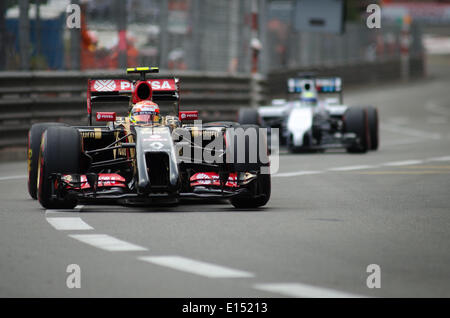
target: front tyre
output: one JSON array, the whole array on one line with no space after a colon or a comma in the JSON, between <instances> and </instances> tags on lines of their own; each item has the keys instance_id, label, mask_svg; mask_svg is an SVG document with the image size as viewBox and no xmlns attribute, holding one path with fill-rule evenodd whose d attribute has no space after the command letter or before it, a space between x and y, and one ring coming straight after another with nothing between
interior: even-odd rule
<instances>
[{"instance_id":1,"label":"front tyre","mask_svg":"<svg viewBox=\"0 0 450 318\"><path fill-rule=\"evenodd\" d=\"M69 197L56 198L55 194L59 190L55 188L57 185L51 175L55 173L62 174L79 174L81 171L81 138L77 129L70 127L50 127L43 133L39 157L38 184L38 199L41 205L47 209L73 209L77 203L76 199Z\"/></svg>"},{"instance_id":2,"label":"front tyre","mask_svg":"<svg viewBox=\"0 0 450 318\"><path fill-rule=\"evenodd\" d=\"M255 181L253 181L249 192L253 192L257 195L248 196L244 196L244 195L231 198L230 201L232 205L236 208L257 208L266 205L270 198L271 192L271 178L270 174L260 174Z\"/></svg>"},{"instance_id":3,"label":"front tyre","mask_svg":"<svg viewBox=\"0 0 450 318\"><path fill-rule=\"evenodd\" d=\"M345 132L349 133L353 133L357 136L357 141L347 148L348 153L366 153L370 148L370 135L368 121L367 110L363 108L357 107L348 108L344 115Z\"/></svg>"},{"instance_id":4,"label":"front tyre","mask_svg":"<svg viewBox=\"0 0 450 318\"><path fill-rule=\"evenodd\" d=\"M28 140L27 155L28 161L27 165L28 175L28 191L30 195L33 199L37 199L37 186L38 166L39 154L42 136L43 133L47 128L55 126L67 126L62 123L37 123L32 125L28 133Z\"/></svg>"},{"instance_id":5,"label":"front tyre","mask_svg":"<svg viewBox=\"0 0 450 318\"><path fill-rule=\"evenodd\" d=\"M370 134L370 150L377 150L379 146L379 129L378 112L377 108L376 108L372 106L368 106L366 107L367 113L369 130Z\"/></svg>"},{"instance_id":6,"label":"front tyre","mask_svg":"<svg viewBox=\"0 0 450 318\"><path fill-rule=\"evenodd\" d=\"M239 174L244 174L248 172L257 175L255 180L251 181L246 187L248 191L230 199L231 204L237 208L257 208L265 205L269 201L271 193L271 177L269 171L269 165L268 148L266 135L261 131L257 125L241 125L228 135L228 147L233 147L233 166L232 171L236 171ZM263 170L267 170L264 175Z\"/></svg>"}]
</instances>

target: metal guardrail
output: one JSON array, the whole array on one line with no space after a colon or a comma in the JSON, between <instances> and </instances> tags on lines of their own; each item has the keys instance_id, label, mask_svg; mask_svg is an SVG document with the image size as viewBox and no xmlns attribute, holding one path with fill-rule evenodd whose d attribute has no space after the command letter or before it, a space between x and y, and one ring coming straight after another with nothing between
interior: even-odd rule
<instances>
[{"instance_id":1,"label":"metal guardrail","mask_svg":"<svg viewBox=\"0 0 450 318\"><path fill-rule=\"evenodd\" d=\"M87 78L127 78L123 71L100 71L82 72L66 71L38 72L0 72L0 148L26 145L28 128L34 123L47 121L62 122L78 125L87 123L86 100ZM252 82L251 76L218 73L190 72L182 72L175 74L180 80L181 110L198 110L201 118L206 121L219 120L235 120L237 109L261 102L262 98L260 84L263 79L259 78ZM124 115L128 108L117 104L94 107L93 111L109 110ZM174 74L162 73L158 77L170 77ZM162 112L170 110L167 105L163 105Z\"/></svg>"}]
</instances>

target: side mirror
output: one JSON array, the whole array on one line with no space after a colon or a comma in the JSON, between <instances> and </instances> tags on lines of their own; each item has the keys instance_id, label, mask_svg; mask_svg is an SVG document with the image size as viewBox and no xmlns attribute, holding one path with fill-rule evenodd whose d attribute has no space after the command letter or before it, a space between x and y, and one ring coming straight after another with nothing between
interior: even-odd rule
<instances>
[{"instance_id":1,"label":"side mirror","mask_svg":"<svg viewBox=\"0 0 450 318\"><path fill-rule=\"evenodd\" d=\"M114 112L97 112L96 115L96 121L101 122L108 122L115 121L116 119L116 113Z\"/></svg>"},{"instance_id":2,"label":"side mirror","mask_svg":"<svg viewBox=\"0 0 450 318\"><path fill-rule=\"evenodd\" d=\"M179 114L179 120L182 121L193 120L197 120L198 118L198 111L180 111Z\"/></svg>"}]
</instances>

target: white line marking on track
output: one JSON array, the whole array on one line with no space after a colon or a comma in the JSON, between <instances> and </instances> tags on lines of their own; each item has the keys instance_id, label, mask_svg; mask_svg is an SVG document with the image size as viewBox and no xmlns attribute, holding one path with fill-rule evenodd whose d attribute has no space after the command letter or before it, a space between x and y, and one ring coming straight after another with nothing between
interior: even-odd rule
<instances>
[{"instance_id":1,"label":"white line marking on track","mask_svg":"<svg viewBox=\"0 0 450 318\"><path fill-rule=\"evenodd\" d=\"M358 170L371 169L377 167L373 165L356 165L354 166L348 166L332 168L328 169L330 171L347 171Z\"/></svg>"},{"instance_id":2,"label":"white line marking on track","mask_svg":"<svg viewBox=\"0 0 450 318\"><path fill-rule=\"evenodd\" d=\"M279 173L273 175L273 177L288 177L304 175L311 175L323 173L323 171L299 171L295 172L291 172Z\"/></svg>"},{"instance_id":3,"label":"white line marking on track","mask_svg":"<svg viewBox=\"0 0 450 318\"><path fill-rule=\"evenodd\" d=\"M46 218L47 222L55 228L55 229L60 230L92 230L95 229L88 224L84 222L81 218L77 217L53 217L51 218Z\"/></svg>"},{"instance_id":4,"label":"white line marking on track","mask_svg":"<svg viewBox=\"0 0 450 318\"><path fill-rule=\"evenodd\" d=\"M442 157L436 157L427 159L427 161L450 161L450 156L446 156Z\"/></svg>"},{"instance_id":5,"label":"white line marking on track","mask_svg":"<svg viewBox=\"0 0 450 318\"><path fill-rule=\"evenodd\" d=\"M179 256L147 256L143 257L138 257L138 259L144 261L173 269L211 278L235 278L254 277L253 273L243 271L229 268L218 265L195 260Z\"/></svg>"},{"instance_id":6,"label":"white line marking on track","mask_svg":"<svg viewBox=\"0 0 450 318\"><path fill-rule=\"evenodd\" d=\"M84 205L78 205L73 209L49 209L45 211L46 216L48 214L65 213L81 212L84 207Z\"/></svg>"},{"instance_id":7,"label":"white line marking on track","mask_svg":"<svg viewBox=\"0 0 450 318\"><path fill-rule=\"evenodd\" d=\"M104 234L74 234L69 236L82 242L101 249L114 252L117 251L146 251L149 249L124 241L120 240L114 237Z\"/></svg>"},{"instance_id":8,"label":"white line marking on track","mask_svg":"<svg viewBox=\"0 0 450 318\"><path fill-rule=\"evenodd\" d=\"M446 124L448 123L448 119L444 117L436 116L430 116L425 120L430 124L438 124L436 125L442 124Z\"/></svg>"},{"instance_id":9,"label":"white line marking on track","mask_svg":"<svg viewBox=\"0 0 450 318\"><path fill-rule=\"evenodd\" d=\"M29 176L23 175L19 175L15 176L10 176L0 177L0 181L6 181L10 180L23 179L27 178Z\"/></svg>"},{"instance_id":10,"label":"white line marking on track","mask_svg":"<svg viewBox=\"0 0 450 318\"><path fill-rule=\"evenodd\" d=\"M382 145L383 149L396 146L413 144L415 143L422 142L422 139L418 140L418 139L414 137L415 138L406 138L394 140L384 141Z\"/></svg>"},{"instance_id":11,"label":"white line marking on track","mask_svg":"<svg viewBox=\"0 0 450 318\"><path fill-rule=\"evenodd\" d=\"M430 101L426 103L425 108L429 111L435 114L442 116L450 116L450 109L443 107L431 101Z\"/></svg>"},{"instance_id":12,"label":"white line marking on track","mask_svg":"<svg viewBox=\"0 0 450 318\"><path fill-rule=\"evenodd\" d=\"M253 288L264 291L280 294L287 296L293 297L312 298L361 298L366 296L358 295L339 291L320 287L297 283L272 283L270 284L258 284L253 286Z\"/></svg>"},{"instance_id":13,"label":"white line marking on track","mask_svg":"<svg viewBox=\"0 0 450 318\"><path fill-rule=\"evenodd\" d=\"M438 133L433 133L420 130L413 129L402 126L395 125L389 124L384 124L379 127L383 130L384 130L405 135L421 138L423 138L437 140L441 139L443 137Z\"/></svg>"},{"instance_id":14,"label":"white line marking on track","mask_svg":"<svg viewBox=\"0 0 450 318\"><path fill-rule=\"evenodd\" d=\"M278 173L271 176L273 177L292 177L304 175L310 175L319 174L332 171L345 171L362 170L378 168L382 166L402 166L420 164L431 161L450 161L450 156L445 156L441 157L437 157L421 160L408 160L389 162L379 164L369 165L361 165L349 166L330 168L326 170L322 171L318 170L317 171L307 170L290 172Z\"/></svg>"},{"instance_id":15,"label":"white line marking on track","mask_svg":"<svg viewBox=\"0 0 450 318\"><path fill-rule=\"evenodd\" d=\"M420 164L424 162L424 160L407 160L403 161L399 161L383 163L382 165L385 166L400 166L411 165Z\"/></svg>"}]
</instances>

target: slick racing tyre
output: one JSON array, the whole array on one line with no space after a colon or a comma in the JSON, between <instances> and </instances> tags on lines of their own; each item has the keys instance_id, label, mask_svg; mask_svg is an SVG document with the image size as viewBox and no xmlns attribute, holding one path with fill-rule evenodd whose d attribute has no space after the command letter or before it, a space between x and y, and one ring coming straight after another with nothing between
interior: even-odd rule
<instances>
[{"instance_id":1,"label":"slick racing tyre","mask_svg":"<svg viewBox=\"0 0 450 318\"><path fill-rule=\"evenodd\" d=\"M370 135L370 150L377 150L379 146L379 129L378 114L378 109L372 106L367 106L366 109L367 109L368 123Z\"/></svg>"},{"instance_id":2,"label":"slick racing tyre","mask_svg":"<svg viewBox=\"0 0 450 318\"><path fill-rule=\"evenodd\" d=\"M245 195L234 197L230 199L231 204L236 208L257 208L266 205L270 198L271 192L271 178L270 174L260 174L255 181L253 181L251 185L254 189L250 189L250 191L253 191L257 194L254 196L245 196Z\"/></svg>"},{"instance_id":3,"label":"slick racing tyre","mask_svg":"<svg viewBox=\"0 0 450 318\"><path fill-rule=\"evenodd\" d=\"M344 115L345 132L350 133L356 134L358 141L353 144L346 150L351 153L363 153L367 152L370 148L370 135L368 121L367 110L363 108L357 107L348 108Z\"/></svg>"},{"instance_id":4,"label":"slick racing tyre","mask_svg":"<svg viewBox=\"0 0 450 318\"><path fill-rule=\"evenodd\" d=\"M43 132L49 127L58 126L67 126L62 123L37 123L33 124L28 133L27 161L28 179L28 191L30 195L33 199L37 199L37 189L38 161L41 141Z\"/></svg>"},{"instance_id":5,"label":"slick racing tyre","mask_svg":"<svg viewBox=\"0 0 450 318\"><path fill-rule=\"evenodd\" d=\"M261 119L257 110L258 109L252 108L242 108L239 110L238 117L238 122L242 125L246 124L249 125L258 125L260 126L262 124Z\"/></svg>"},{"instance_id":6,"label":"slick racing tyre","mask_svg":"<svg viewBox=\"0 0 450 318\"><path fill-rule=\"evenodd\" d=\"M232 133L227 135L227 139L230 141L234 156L233 166L232 170L238 173L245 173L247 172L257 174L257 178L247 185L248 191L238 196L233 197L229 200L233 206L237 208L255 208L263 206L269 201L271 192L271 179L269 171L269 164L267 140L265 135L259 134L259 127L256 125L241 125ZM240 133L244 132L244 139L242 139ZM253 140L251 136L257 137ZM237 129L242 129L239 133Z\"/></svg>"},{"instance_id":7,"label":"slick racing tyre","mask_svg":"<svg viewBox=\"0 0 450 318\"><path fill-rule=\"evenodd\" d=\"M51 177L53 173L68 174L79 174L81 169L81 137L77 129L70 127L49 127L43 134L40 150L38 165L38 199L41 205L47 209L71 209L75 207L77 203L76 199L70 198L63 198L57 199L52 196L55 185Z\"/></svg>"}]
</instances>

